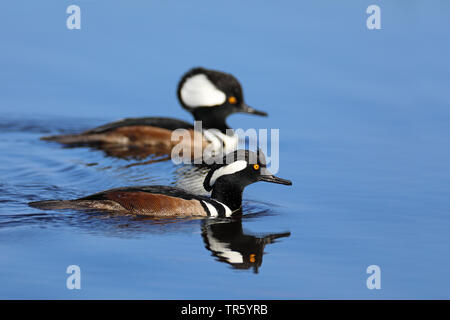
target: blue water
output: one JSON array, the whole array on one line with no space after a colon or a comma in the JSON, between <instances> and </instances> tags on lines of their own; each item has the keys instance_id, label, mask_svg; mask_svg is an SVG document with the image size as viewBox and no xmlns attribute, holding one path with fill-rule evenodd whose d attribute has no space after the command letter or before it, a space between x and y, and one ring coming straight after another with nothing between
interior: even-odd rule
<instances>
[{"instance_id":1,"label":"blue water","mask_svg":"<svg viewBox=\"0 0 450 320\"><path fill-rule=\"evenodd\" d=\"M52 1L12 1L0 4L0 298L45 298L252 299L355 298L359 299L450 298L450 211L450 89L450 3L446 1L316 1L310 2L212 1L76 1L82 11L82 30L67 30L65 10L73 1ZM280 177L292 179L293 187L262 183L247 187L242 224L244 234L260 237L269 234L291 232L266 247L260 270L238 270L212 256L202 237L203 220L156 221L127 216L73 212L47 212L27 207L28 201L75 198L112 187L148 184L173 184L178 168L168 161L126 168L133 161L108 157L101 151L84 148L65 148L38 139L43 135L76 132L124 117L169 116L190 120L190 116L179 107L174 90L181 73L196 65L232 72L242 83L248 104L270 113L268 119L234 114L228 121L233 128L280 128ZM373 3L381 7L382 29L370 31L366 29L366 8ZM81 290L66 289L66 267L73 264L81 266ZM381 269L381 290L370 290L366 286L366 267L377 264Z\"/></svg>"}]
</instances>

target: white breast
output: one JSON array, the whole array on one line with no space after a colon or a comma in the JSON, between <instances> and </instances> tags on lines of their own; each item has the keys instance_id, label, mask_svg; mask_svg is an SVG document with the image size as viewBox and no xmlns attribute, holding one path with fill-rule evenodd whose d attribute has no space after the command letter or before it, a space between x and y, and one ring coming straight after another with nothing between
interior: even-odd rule
<instances>
[{"instance_id":1,"label":"white breast","mask_svg":"<svg viewBox=\"0 0 450 320\"><path fill-rule=\"evenodd\" d=\"M223 133L217 129L208 129L203 131L203 134L206 140L210 142L210 146L208 146L208 150L211 154L206 156L215 156L219 154L219 151L223 151L224 155L237 149L239 141L239 138L237 134L229 135Z\"/></svg>"}]
</instances>

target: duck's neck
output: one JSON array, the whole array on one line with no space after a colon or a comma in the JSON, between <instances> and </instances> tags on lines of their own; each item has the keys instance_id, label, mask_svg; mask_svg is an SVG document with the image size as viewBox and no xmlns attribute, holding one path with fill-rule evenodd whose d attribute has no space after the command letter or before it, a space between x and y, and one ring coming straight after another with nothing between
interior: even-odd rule
<instances>
[{"instance_id":1,"label":"duck's neck","mask_svg":"<svg viewBox=\"0 0 450 320\"><path fill-rule=\"evenodd\" d=\"M237 187L236 185L232 185L228 183L219 183L214 186L211 196L214 199L224 204L230 208L234 212L241 209L242 203L243 187Z\"/></svg>"},{"instance_id":2,"label":"duck's neck","mask_svg":"<svg viewBox=\"0 0 450 320\"><path fill-rule=\"evenodd\" d=\"M225 134L227 129L230 129L226 122L226 115L220 112L214 113L210 111L203 108L198 109L200 110L194 110L193 114L195 121L202 121L202 129L217 129L221 131L221 132Z\"/></svg>"}]
</instances>

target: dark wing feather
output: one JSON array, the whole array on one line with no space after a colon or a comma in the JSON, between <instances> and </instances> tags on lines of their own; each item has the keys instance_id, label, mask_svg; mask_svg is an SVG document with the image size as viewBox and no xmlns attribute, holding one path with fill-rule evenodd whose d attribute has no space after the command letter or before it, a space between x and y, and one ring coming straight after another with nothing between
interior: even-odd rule
<instances>
[{"instance_id":1,"label":"dark wing feather","mask_svg":"<svg viewBox=\"0 0 450 320\"><path fill-rule=\"evenodd\" d=\"M170 130L183 129L194 129L193 125L187 122L180 120L171 118L157 117L150 117L146 118L128 118L103 125L86 131L81 134L96 134L103 133L114 130L118 128L129 126L150 126L157 127Z\"/></svg>"},{"instance_id":2,"label":"dark wing feather","mask_svg":"<svg viewBox=\"0 0 450 320\"><path fill-rule=\"evenodd\" d=\"M203 196L191 194L180 188L173 187L167 186L162 186L157 185L153 186L137 186L117 188L103 191L89 196L78 199L79 200L103 200L108 199L107 195L114 192L143 192L155 194L160 194L180 198L187 200L191 200L193 199L210 201L210 198Z\"/></svg>"}]
</instances>

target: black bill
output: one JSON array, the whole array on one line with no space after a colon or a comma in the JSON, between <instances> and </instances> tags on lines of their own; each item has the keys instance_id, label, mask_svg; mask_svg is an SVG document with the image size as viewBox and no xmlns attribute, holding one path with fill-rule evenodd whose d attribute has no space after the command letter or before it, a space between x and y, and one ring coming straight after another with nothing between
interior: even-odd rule
<instances>
[{"instance_id":1,"label":"black bill","mask_svg":"<svg viewBox=\"0 0 450 320\"><path fill-rule=\"evenodd\" d=\"M262 116L267 116L269 115L265 112L257 110L249 106L244 103L241 106L241 110L240 108L239 112L244 113L245 113Z\"/></svg>"},{"instance_id":2,"label":"black bill","mask_svg":"<svg viewBox=\"0 0 450 320\"><path fill-rule=\"evenodd\" d=\"M292 185L292 182L289 180L280 178L273 175L261 175L259 178L260 181L264 181L274 183L286 185Z\"/></svg>"}]
</instances>

